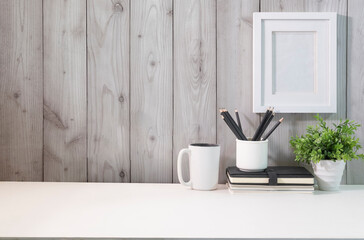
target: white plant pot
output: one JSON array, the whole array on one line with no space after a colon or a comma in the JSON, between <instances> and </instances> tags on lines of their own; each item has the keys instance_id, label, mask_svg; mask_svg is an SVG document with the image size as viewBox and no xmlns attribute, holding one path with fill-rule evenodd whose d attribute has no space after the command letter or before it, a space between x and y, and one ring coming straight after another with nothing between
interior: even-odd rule
<instances>
[{"instance_id":1,"label":"white plant pot","mask_svg":"<svg viewBox=\"0 0 364 240\"><path fill-rule=\"evenodd\" d=\"M320 162L316 163L312 163L313 170L320 190L329 191L335 191L339 189L340 184L345 166L346 162L342 160L336 160L335 162L331 160L321 160Z\"/></svg>"}]
</instances>

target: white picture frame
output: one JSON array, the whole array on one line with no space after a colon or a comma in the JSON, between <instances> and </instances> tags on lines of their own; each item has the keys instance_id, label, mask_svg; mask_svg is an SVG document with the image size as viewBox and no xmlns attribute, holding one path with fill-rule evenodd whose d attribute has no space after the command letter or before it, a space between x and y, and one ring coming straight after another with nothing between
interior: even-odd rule
<instances>
[{"instance_id":1,"label":"white picture frame","mask_svg":"<svg viewBox=\"0 0 364 240\"><path fill-rule=\"evenodd\" d=\"M337 109L337 13L331 12L292 12L288 13L261 12L253 14L253 112L258 113L265 112L268 106L274 106L276 112L287 113L336 113Z\"/></svg>"}]
</instances>

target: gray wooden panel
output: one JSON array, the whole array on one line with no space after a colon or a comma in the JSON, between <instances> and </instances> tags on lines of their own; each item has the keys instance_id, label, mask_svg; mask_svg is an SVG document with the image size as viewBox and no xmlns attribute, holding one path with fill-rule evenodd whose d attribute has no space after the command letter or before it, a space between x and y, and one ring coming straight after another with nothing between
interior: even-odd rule
<instances>
[{"instance_id":1,"label":"gray wooden panel","mask_svg":"<svg viewBox=\"0 0 364 240\"><path fill-rule=\"evenodd\" d=\"M306 11L311 12L338 12L337 31L337 42L338 46L337 57L337 101L338 101L336 114L322 114L323 117L328 120L329 123L337 123L341 119L346 119L347 115L347 99L346 95L347 75L346 73L347 61L346 51L347 47L347 8L348 4L347 0L329 0L319 1L311 0L306 2ZM347 181L347 172L346 167L343 176L342 180L342 184L345 184Z\"/></svg>"},{"instance_id":2,"label":"gray wooden panel","mask_svg":"<svg viewBox=\"0 0 364 240\"><path fill-rule=\"evenodd\" d=\"M43 163L42 160L43 116L42 112L43 98L42 57L42 0L29 1L23 0L22 1L2 0L0 3L0 180L42 181L43 176L42 167Z\"/></svg>"},{"instance_id":3,"label":"gray wooden panel","mask_svg":"<svg viewBox=\"0 0 364 240\"><path fill-rule=\"evenodd\" d=\"M42 13L42 1L1 0L0 8L0 180L42 180L42 112L44 108L44 181L86 181L88 176L90 181L106 181L165 182L178 181L176 173L176 157L180 149L195 141L217 142L222 145L220 172L220 183L225 180L225 167L235 163L235 139L218 115L217 107L226 107L232 112L237 107L249 136L259 120L259 116L252 113L251 92L251 23L252 12L259 10L259 0L176 0L137 1L121 0L109 1L89 0L87 9L85 0L74 1L44 0L43 8L44 28L43 36L44 48L44 102L43 106ZM348 39L348 98L347 117L364 124L364 115L360 108L363 104L363 71L361 66L363 51L363 2L359 0L260 0L261 11L334 11L339 13L338 91L339 105L337 114L323 114L323 118L332 122L346 117L346 39ZM314 123L312 114L277 114L276 120L284 116L285 121L270 139L270 165L295 165L294 156L288 142L291 136L303 134L307 125ZM356 161L347 164L349 184L364 183L364 178L361 173L364 168L364 162ZM88 12L88 56L86 56L86 8ZM362 128L356 136L363 138ZM349 16L347 37L347 11ZM132 27L129 37L129 23ZM88 87L85 81L88 73ZM90 159L87 165L86 153ZM130 175L130 167L135 176ZM129 77L129 64L132 72Z\"/></svg>"},{"instance_id":4,"label":"gray wooden panel","mask_svg":"<svg viewBox=\"0 0 364 240\"><path fill-rule=\"evenodd\" d=\"M276 114L274 122L284 116L284 121L276 131L270 136L269 141L269 165L295 165L294 158L289 142L291 136L295 136L297 134L303 134L306 124L308 120L313 119L313 114ZM295 1L287 0L283 1L273 0L261 0L261 12L296 12L305 11L304 4L304 0L293 0Z\"/></svg>"},{"instance_id":5,"label":"gray wooden panel","mask_svg":"<svg viewBox=\"0 0 364 240\"><path fill-rule=\"evenodd\" d=\"M305 0L260 0L260 5L261 3L260 10L262 12L300 12L305 11Z\"/></svg>"},{"instance_id":6,"label":"gray wooden panel","mask_svg":"<svg viewBox=\"0 0 364 240\"><path fill-rule=\"evenodd\" d=\"M44 180L49 181L87 181L86 145L86 113L87 109L86 100L86 0L73 1L51 0L44 0L43 7L44 29L43 37L44 43Z\"/></svg>"},{"instance_id":7,"label":"gray wooden panel","mask_svg":"<svg viewBox=\"0 0 364 240\"><path fill-rule=\"evenodd\" d=\"M364 70L363 66L364 56L364 36L363 32L364 26L364 1L360 0L349 0L348 5L348 15L349 19L348 26L348 58L347 63L348 79L348 108L347 110L348 118L359 122L362 126L359 130L356 135L361 141L362 147L364 144L364 115L363 111L364 101ZM360 160L355 160L347 164L347 184L364 184L364 162Z\"/></svg>"},{"instance_id":8,"label":"gray wooden panel","mask_svg":"<svg viewBox=\"0 0 364 240\"><path fill-rule=\"evenodd\" d=\"M131 1L131 63L131 165L131 182L172 182L172 122L173 102L172 95L173 91L172 42L172 0L155 0L151 1L137 0Z\"/></svg>"},{"instance_id":9,"label":"gray wooden panel","mask_svg":"<svg viewBox=\"0 0 364 240\"><path fill-rule=\"evenodd\" d=\"M339 0L316 1L314 0L298 0L292 1L288 0L284 1L276 0L261 0L261 11L283 11L300 12L304 11L309 12L338 12L339 16L338 21L338 75L338 109L336 114L321 114L322 117L329 122L335 122L340 118L344 119L346 116L346 24L347 2ZM277 120L282 117L284 117L284 121L269 139L269 165L295 165L293 153L289 143L291 136L301 135L305 133L306 127L315 123L313 116L316 114L277 114L275 118ZM343 183L345 183L346 178L344 175L343 179Z\"/></svg>"},{"instance_id":10,"label":"gray wooden panel","mask_svg":"<svg viewBox=\"0 0 364 240\"><path fill-rule=\"evenodd\" d=\"M253 12L259 12L259 0L218 0L217 3L217 96L217 106L227 108L233 115L235 109L238 109L244 132L247 136L252 136L260 121L259 115L254 113L252 109L252 48L253 44L252 39L252 30L253 24L252 20ZM236 148L235 137L218 114L217 121L217 142L221 145L220 182L226 182L226 176L225 171L226 167L235 165Z\"/></svg>"},{"instance_id":11,"label":"gray wooden panel","mask_svg":"<svg viewBox=\"0 0 364 240\"><path fill-rule=\"evenodd\" d=\"M188 144L195 142L208 142L212 143L216 142L216 116L217 112L216 103L216 0L175 0L174 3L174 136L173 157L174 161L173 170L173 178L174 182L178 182L176 167L177 156L180 150L188 146ZM186 165L183 172L187 171Z\"/></svg>"},{"instance_id":12,"label":"gray wooden panel","mask_svg":"<svg viewBox=\"0 0 364 240\"><path fill-rule=\"evenodd\" d=\"M129 129L129 40L129 0L109 1L90 0L87 4L87 9L88 75L88 132L87 136L88 140L88 181L105 182L130 182Z\"/></svg>"}]
</instances>

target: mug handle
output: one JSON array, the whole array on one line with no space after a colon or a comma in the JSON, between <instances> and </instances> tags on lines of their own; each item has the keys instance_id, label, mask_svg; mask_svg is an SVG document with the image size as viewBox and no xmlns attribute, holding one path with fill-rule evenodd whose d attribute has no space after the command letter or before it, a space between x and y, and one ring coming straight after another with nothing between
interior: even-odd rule
<instances>
[{"instance_id":1,"label":"mug handle","mask_svg":"<svg viewBox=\"0 0 364 240\"><path fill-rule=\"evenodd\" d=\"M187 148L185 148L180 151L178 155L177 166L177 170L179 182L183 185L190 187L191 185L191 179L187 182L186 183L183 179L182 170L182 158L184 154L188 154L188 159L190 162L191 150Z\"/></svg>"}]
</instances>

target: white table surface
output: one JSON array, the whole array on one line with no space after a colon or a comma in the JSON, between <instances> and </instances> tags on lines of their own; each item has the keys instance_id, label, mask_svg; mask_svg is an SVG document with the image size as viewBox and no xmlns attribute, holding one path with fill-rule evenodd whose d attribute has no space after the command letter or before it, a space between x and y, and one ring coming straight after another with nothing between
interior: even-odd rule
<instances>
[{"instance_id":1,"label":"white table surface","mask_svg":"<svg viewBox=\"0 0 364 240\"><path fill-rule=\"evenodd\" d=\"M0 237L71 237L126 238L131 237L144 238L148 237L157 238L300 238L364 238L364 186L342 186L341 192L325 192L317 191L311 194L284 192L256 192L232 194L222 184L216 191L192 191L178 184L132 184L110 183L58 183L0 182Z\"/></svg>"}]
</instances>

